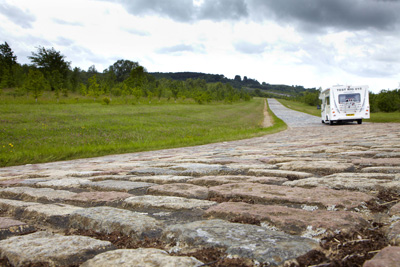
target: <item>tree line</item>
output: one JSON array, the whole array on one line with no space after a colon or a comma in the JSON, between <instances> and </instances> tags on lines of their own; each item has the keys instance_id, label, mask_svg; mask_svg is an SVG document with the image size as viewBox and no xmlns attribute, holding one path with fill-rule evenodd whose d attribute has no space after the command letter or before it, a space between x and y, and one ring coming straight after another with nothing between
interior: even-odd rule
<instances>
[{"instance_id":1,"label":"tree line","mask_svg":"<svg viewBox=\"0 0 400 267\"><path fill-rule=\"evenodd\" d=\"M31 64L22 65L17 62L17 58L9 45L5 43L0 45L0 88L12 88L11 94L15 96L30 94L37 100L45 91L52 91L57 99L61 96L67 97L70 92L78 93L84 96L89 96L95 99L101 96L106 96L109 100L114 96L131 96L139 102L146 97L150 102L153 98L182 99L192 98L199 104L221 101L228 103L236 102L242 100L247 101L251 99L251 95L241 88L237 88L226 82L217 75L213 81L206 81L204 77L190 78L180 80L149 74L146 69L137 62L122 59L117 61L102 72L97 71L94 64L86 71L76 67L71 69L71 64L61 52L51 48L38 47L29 57Z\"/></svg>"}]
</instances>

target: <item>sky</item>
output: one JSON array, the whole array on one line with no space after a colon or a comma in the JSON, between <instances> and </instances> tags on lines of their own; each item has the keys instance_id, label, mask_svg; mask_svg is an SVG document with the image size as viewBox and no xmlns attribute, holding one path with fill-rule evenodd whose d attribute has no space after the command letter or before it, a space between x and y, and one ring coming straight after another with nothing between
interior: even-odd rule
<instances>
[{"instance_id":1,"label":"sky","mask_svg":"<svg viewBox=\"0 0 400 267\"><path fill-rule=\"evenodd\" d=\"M72 66L86 70L93 65L101 72L120 59L135 61L146 68L148 72L182 72L186 71L219 74L231 79L237 75L272 84L301 85L307 88L327 88L336 84L355 85L369 85L370 90L377 93L382 89L390 90L400 88L400 0L34 0L0 0L0 43L8 42L20 64L30 64L29 56L39 47L52 48L62 53Z\"/></svg>"}]
</instances>

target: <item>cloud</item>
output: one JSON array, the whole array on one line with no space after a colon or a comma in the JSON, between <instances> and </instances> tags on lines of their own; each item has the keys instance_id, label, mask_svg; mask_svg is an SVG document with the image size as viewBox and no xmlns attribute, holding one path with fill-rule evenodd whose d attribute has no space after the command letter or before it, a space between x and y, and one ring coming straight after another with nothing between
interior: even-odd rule
<instances>
[{"instance_id":1,"label":"cloud","mask_svg":"<svg viewBox=\"0 0 400 267\"><path fill-rule=\"evenodd\" d=\"M82 26L80 27L85 26L82 23L78 22L71 22L67 21L57 18L53 18L52 20L56 23L61 25L76 26Z\"/></svg>"},{"instance_id":2,"label":"cloud","mask_svg":"<svg viewBox=\"0 0 400 267\"><path fill-rule=\"evenodd\" d=\"M322 1L308 0L287 0L283 1L269 0L247 0L251 3L252 11L260 18L267 19L272 16L277 23L288 23L300 26L301 29L312 32L322 28L326 28L354 30L376 29L379 30L391 30L399 27L400 19L398 12L400 9L400 1L364 0L354 0L350 1L346 0Z\"/></svg>"},{"instance_id":3,"label":"cloud","mask_svg":"<svg viewBox=\"0 0 400 267\"><path fill-rule=\"evenodd\" d=\"M248 11L246 2L243 0L207 0L203 4L199 6L198 15L197 14L198 19L208 19L213 21L230 20L239 20L248 17Z\"/></svg>"},{"instance_id":4,"label":"cloud","mask_svg":"<svg viewBox=\"0 0 400 267\"><path fill-rule=\"evenodd\" d=\"M145 36L150 36L151 34L149 32L145 31L137 30L139 29L124 28L123 30L131 34L144 37Z\"/></svg>"},{"instance_id":5,"label":"cloud","mask_svg":"<svg viewBox=\"0 0 400 267\"><path fill-rule=\"evenodd\" d=\"M234 43L234 48L239 52L247 54L261 54L266 50L267 46L267 44L265 43L257 44L251 43L244 41L239 41Z\"/></svg>"},{"instance_id":6,"label":"cloud","mask_svg":"<svg viewBox=\"0 0 400 267\"><path fill-rule=\"evenodd\" d=\"M194 10L193 0L175 0L171 1L159 0L108 0L110 1L122 4L126 8L128 12L134 15L162 15L178 21L187 21L191 20Z\"/></svg>"},{"instance_id":7,"label":"cloud","mask_svg":"<svg viewBox=\"0 0 400 267\"><path fill-rule=\"evenodd\" d=\"M54 42L58 45L63 46L70 46L74 44L74 40L63 37L58 37L56 41Z\"/></svg>"},{"instance_id":8,"label":"cloud","mask_svg":"<svg viewBox=\"0 0 400 267\"><path fill-rule=\"evenodd\" d=\"M287 0L283 1L273 0L205 0L201 1L185 0L105 0L121 4L126 8L128 12L134 15L157 15L167 17L180 22L191 22L201 20L221 21L225 20L238 21L243 19L252 20L273 20L282 24L289 24L304 31L311 32L315 32L324 31L328 29L349 30L362 30L366 29L391 30L399 28L400 24L400 16L397 14L400 9L400 1L396 0L321 0Z\"/></svg>"},{"instance_id":9,"label":"cloud","mask_svg":"<svg viewBox=\"0 0 400 267\"><path fill-rule=\"evenodd\" d=\"M26 11L22 10L17 7L9 5L5 3L0 4L0 14L2 14L8 18L9 20L23 28L32 28L32 23L36 20L35 16Z\"/></svg>"},{"instance_id":10,"label":"cloud","mask_svg":"<svg viewBox=\"0 0 400 267\"><path fill-rule=\"evenodd\" d=\"M204 48L201 44L199 47L196 47L191 45L183 44L179 44L177 45L166 47L161 48L157 50L157 53L162 54L180 53L185 52L193 52L202 50Z\"/></svg>"},{"instance_id":11,"label":"cloud","mask_svg":"<svg viewBox=\"0 0 400 267\"><path fill-rule=\"evenodd\" d=\"M202 1L184 0L170 0L168 1L162 0L107 0L121 4L126 8L128 12L134 15L159 15L170 18L176 21L183 22L191 22L201 20L210 20L214 21L229 20L238 20L249 16L245 0L206 0Z\"/></svg>"}]
</instances>

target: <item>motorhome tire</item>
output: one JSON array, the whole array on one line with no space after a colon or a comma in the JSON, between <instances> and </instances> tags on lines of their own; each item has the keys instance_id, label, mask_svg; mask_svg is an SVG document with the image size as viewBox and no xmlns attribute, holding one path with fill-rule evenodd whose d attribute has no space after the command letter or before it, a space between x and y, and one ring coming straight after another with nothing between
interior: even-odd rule
<instances>
[{"instance_id":1,"label":"motorhome tire","mask_svg":"<svg viewBox=\"0 0 400 267\"><path fill-rule=\"evenodd\" d=\"M333 125L333 121L331 120L329 120L329 125Z\"/></svg>"},{"instance_id":2,"label":"motorhome tire","mask_svg":"<svg viewBox=\"0 0 400 267\"><path fill-rule=\"evenodd\" d=\"M357 121L358 124L362 124L362 119L360 119L358 120Z\"/></svg>"}]
</instances>

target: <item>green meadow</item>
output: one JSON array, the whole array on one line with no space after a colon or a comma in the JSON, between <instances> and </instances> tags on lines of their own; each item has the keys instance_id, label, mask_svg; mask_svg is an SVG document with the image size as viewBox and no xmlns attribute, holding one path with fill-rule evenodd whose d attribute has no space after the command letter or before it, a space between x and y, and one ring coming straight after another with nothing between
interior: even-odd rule
<instances>
[{"instance_id":1,"label":"green meadow","mask_svg":"<svg viewBox=\"0 0 400 267\"><path fill-rule=\"evenodd\" d=\"M55 161L152 150L198 145L216 142L249 138L279 131L287 127L282 121L275 117L275 125L268 128L262 128L264 100L260 98L231 104L221 103L214 103L203 105L196 104L192 101L154 100L149 103L148 99L143 99L142 103L120 98L113 99L108 105L100 99L80 98L70 97L60 100L43 96L37 103L31 98L21 97L13 98L2 95L0 99L0 166L8 166Z\"/></svg>"},{"instance_id":2,"label":"green meadow","mask_svg":"<svg viewBox=\"0 0 400 267\"><path fill-rule=\"evenodd\" d=\"M400 123L400 111L395 111L397 112L374 112L370 114L370 119L366 119L365 121L367 122L382 123L387 123L391 122ZM278 99L278 101L288 108L313 115L316 116L320 116L320 110L317 109L316 106L310 106L304 103L300 102L281 99Z\"/></svg>"}]
</instances>

